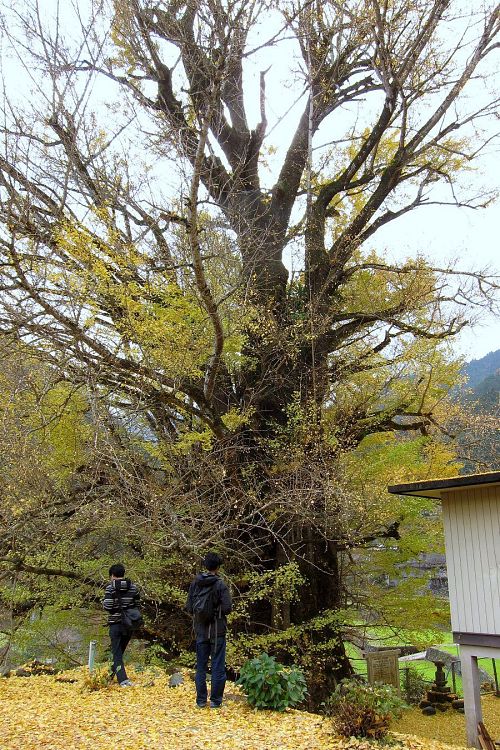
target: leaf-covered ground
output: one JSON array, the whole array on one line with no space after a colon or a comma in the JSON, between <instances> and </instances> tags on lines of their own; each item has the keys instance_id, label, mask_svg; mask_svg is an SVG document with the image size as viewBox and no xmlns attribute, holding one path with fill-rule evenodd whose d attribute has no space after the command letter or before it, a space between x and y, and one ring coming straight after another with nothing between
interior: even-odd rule
<instances>
[{"instance_id":1,"label":"leaf-covered ground","mask_svg":"<svg viewBox=\"0 0 500 750\"><path fill-rule=\"evenodd\" d=\"M404 712L402 718L392 724L392 729L404 734L415 734L422 738L431 738L446 743L462 746L466 746L465 716L454 711L450 711L432 716L425 716L419 709L415 708ZM500 699L492 695L482 696L483 720L491 736L495 739L500 740Z\"/></svg>"},{"instance_id":2,"label":"leaf-covered ground","mask_svg":"<svg viewBox=\"0 0 500 750\"><path fill-rule=\"evenodd\" d=\"M87 692L83 686L83 672L66 673L66 677L78 678L74 683L61 682L52 676L13 677L0 680L0 744L3 750L125 750L212 750L217 747L231 750L373 750L373 744L354 740L343 740L333 735L327 722L317 715L296 711L280 714L272 712L254 712L244 701L232 685L227 692L225 705L219 710L197 709L194 704L194 686L190 680L178 688L168 688L168 677L144 673L134 676L135 688L121 689L116 684L97 692ZM433 740L397 735L398 745L404 750L446 750L446 745ZM456 732L451 738L460 741Z\"/></svg>"}]
</instances>

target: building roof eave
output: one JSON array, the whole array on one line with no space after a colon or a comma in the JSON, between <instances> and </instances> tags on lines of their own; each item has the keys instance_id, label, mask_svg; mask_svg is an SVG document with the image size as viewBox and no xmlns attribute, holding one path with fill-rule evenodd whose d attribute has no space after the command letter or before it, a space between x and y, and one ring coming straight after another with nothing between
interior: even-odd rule
<instances>
[{"instance_id":1,"label":"building roof eave","mask_svg":"<svg viewBox=\"0 0 500 750\"><path fill-rule=\"evenodd\" d=\"M436 499L441 499L443 493L445 494L450 491L465 488L492 486L500 484L500 471L497 470L489 472L439 479L421 481L389 486L387 491L392 494L396 494L425 497Z\"/></svg>"}]
</instances>

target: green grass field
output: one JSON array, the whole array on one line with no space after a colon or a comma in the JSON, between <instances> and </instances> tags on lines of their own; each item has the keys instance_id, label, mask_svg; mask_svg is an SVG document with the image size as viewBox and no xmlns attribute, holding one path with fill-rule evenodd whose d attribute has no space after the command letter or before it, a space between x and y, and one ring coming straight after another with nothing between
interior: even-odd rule
<instances>
[{"instance_id":1,"label":"green grass field","mask_svg":"<svg viewBox=\"0 0 500 750\"><path fill-rule=\"evenodd\" d=\"M432 662L424 660L409 662L400 662L400 671L402 686L404 686L404 669L409 667L419 672L427 682L432 683L435 675L435 667ZM397 646L406 642L411 643L409 639L405 641L404 635L395 636L389 631L382 628L374 629L371 640L374 645L387 646ZM346 644L346 651L355 672L366 676L367 670L366 662L362 655L361 650L352 644ZM452 643L452 633L443 633L443 643L429 643L428 647L434 647L458 657L459 650L457 645ZM494 673L492 659L479 659L479 666L493 678ZM456 674L455 679L456 692L462 696L462 681L460 676ZM446 673L448 680L448 685L452 688L452 678L451 669L447 669ZM500 678L500 660L496 661L498 678ZM427 650L423 647L422 651Z\"/></svg>"}]
</instances>

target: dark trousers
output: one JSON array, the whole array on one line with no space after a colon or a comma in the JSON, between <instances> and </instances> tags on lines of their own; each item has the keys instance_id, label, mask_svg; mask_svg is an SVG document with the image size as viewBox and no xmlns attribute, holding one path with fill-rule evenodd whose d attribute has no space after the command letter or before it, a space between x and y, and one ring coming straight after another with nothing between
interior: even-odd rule
<instances>
[{"instance_id":1,"label":"dark trousers","mask_svg":"<svg viewBox=\"0 0 500 750\"><path fill-rule=\"evenodd\" d=\"M204 705L207 701L207 688L206 675L209 658L211 658L211 688L210 701L213 706L221 706L226 678L225 662L226 648L226 638L223 636L214 641L206 640L196 640L196 658L197 656L195 681L197 697L196 701L198 705Z\"/></svg>"},{"instance_id":2,"label":"dark trousers","mask_svg":"<svg viewBox=\"0 0 500 750\"><path fill-rule=\"evenodd\" d=\"M112 670L112 675L116 675L118 682L120 683L127 679L127 676L123 660L123 655L130 640L130 632L123 627L122 623L114 623L109 626L109 632L111 643L111 647L113 663Z\"/></svg>"}]
</instances>

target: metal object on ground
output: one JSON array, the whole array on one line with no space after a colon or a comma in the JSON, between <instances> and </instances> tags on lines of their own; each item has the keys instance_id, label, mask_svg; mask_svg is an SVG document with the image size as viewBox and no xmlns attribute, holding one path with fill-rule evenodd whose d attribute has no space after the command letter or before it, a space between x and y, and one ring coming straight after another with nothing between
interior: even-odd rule
<instances>
[{"instance_id":1,"label":"metal object on ground","mask_svg":"<svg viewBox=\"0 0 500 750\"><path fill-rule=\"evenodd\" d=\"M90 641L89 645L88 664L89 672L92 672L94 668L96 651L96 641Z\"/></svg>"}]
</instances>

